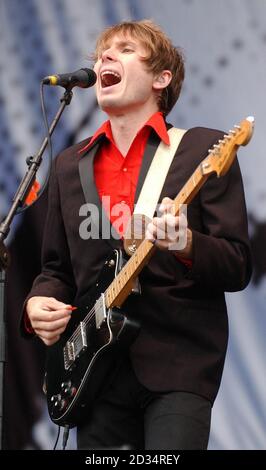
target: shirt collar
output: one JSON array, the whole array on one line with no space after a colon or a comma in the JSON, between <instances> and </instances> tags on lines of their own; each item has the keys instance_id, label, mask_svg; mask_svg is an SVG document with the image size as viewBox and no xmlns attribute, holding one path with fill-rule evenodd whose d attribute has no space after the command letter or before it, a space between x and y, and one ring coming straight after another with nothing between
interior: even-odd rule
<instances>
[{"instance_id":1,"label":"shirt collar","mask_svg":"<svg viewBox=\"0 0 266 470\"><path fill-rule=\"evenodd\" d=\"M167 128L162 113L158 111L152 115L143 127L139 132L147 126L151 127L157 134L160 138L166 145L170 145L170 141L169 136L167 132ZM105 135L108 140L113 142L113 139L111 125L109 120L106 120L101 126L94 134L88 144L86 144L83 148L79 150L79 154L90 148L93 144L101 135Z\"/></svg>"},{"instance_id":2,"label":"shirt collar","mask_svg":"<svg viewBox=\"0 0 266 470\"><path fill-rule=\"evenodd\" d=\"M146 126L150 126L157 133L160 138L166 145L170 145L170 141L169 136L167 132L167 129L164 118L162 113L158 111L154 114L151 117L146 123L144 127Z\"/></svg>"}]
</instances>

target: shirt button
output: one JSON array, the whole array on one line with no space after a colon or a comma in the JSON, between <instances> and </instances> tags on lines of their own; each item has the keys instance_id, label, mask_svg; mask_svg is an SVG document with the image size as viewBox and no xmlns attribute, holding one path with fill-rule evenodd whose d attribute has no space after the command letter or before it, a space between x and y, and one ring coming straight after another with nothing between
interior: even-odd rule
<instances>
[{"instance_id":1,"label":"shirt button","mask_svg":"<svg viewBox=\"0 0 266 470\"><path fill-rule=\"evenodd\" d=\"M126 204L126 202L127 201L123 200L122 199L121 204Z\"/></svg>"},{"instance_id":2,"label":"shirt button","mask_svg":"<svg viewBox=\"0 0 266 470\"><path fill-rule=\"evenodd\" d=\"M127 168L123 168L123 171L126 172L127 172Z\"/></svg>"}]
</instances>

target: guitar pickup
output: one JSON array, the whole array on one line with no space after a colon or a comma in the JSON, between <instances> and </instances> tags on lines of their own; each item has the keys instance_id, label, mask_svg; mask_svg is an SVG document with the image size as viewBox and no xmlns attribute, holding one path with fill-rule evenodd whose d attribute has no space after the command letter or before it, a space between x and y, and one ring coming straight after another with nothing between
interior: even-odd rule
<instances>
[{"instance_id":1,"label":"guitar pickup","mask_svg":"<svg viewBox=\"0 0 266 470\"><path fill-rule=\"evenodd\" d=\"M64 360L64 364L65 370L71 369L76 361L80 356L87 348L87 343L86 326L84 322L81 322L75 332L75 336L72 336L70 340L68 340L63 350Z\"/></svg>"},{"instance_id":2,"label":"guitar pickup","mask_svg":"<svg viewBox=\"0 0 266 470\"><path fill-rule=\"evenodd\" d=\"M107 315L106 311L105 298L103 292L100 297L98 299L95 304L95 318L96 328L99 329L101 328L102 324L106 321Z\"/></svg>"}]
</instances>

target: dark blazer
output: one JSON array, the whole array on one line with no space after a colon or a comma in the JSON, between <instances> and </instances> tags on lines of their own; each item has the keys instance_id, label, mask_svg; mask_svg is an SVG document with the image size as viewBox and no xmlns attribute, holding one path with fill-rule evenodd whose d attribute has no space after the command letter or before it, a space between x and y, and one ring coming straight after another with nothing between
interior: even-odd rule
<instances>
[{"instance_id":1,"label":"dark blazer","mask_svg":"<svg viewBox=\"0 0 266 470\"><path fill-rule=\"evenodd\" d=\"M224 292L241 290L247 285L251 274L251 266L245 203L241 176L237 159L223 178L210 177L188 208L188 223L193 232L193 266L190 270L170 252L158 250L140 275L141 295L129 297L124 306L126 311L138 313L141 319L142 327L139 335L131 347L130 352L132 363L138 378L149 389L159 391L181 390L197 393L213 401L219 388L227 344L228 326ZM101 207L93 177L93 159L101 142L101 136L89 150L79 153L89 140L75 145L62 152L55 160L49 188L49 205L43 243L43 272L36 278L28 298L37 295L51 296L68 303L75 303L75 298L81 297L94 285L105 260L112 248L109 241L101 239L82 239L79 234L79 227L84 218L79 215L80 208L85 202L79 175L79 159L86 159L87 165L82 166L87 172L88 189L91 202ZM213 144L223 135L219 131L197 127L187 131L181 142L171 166L161 194L161 199L166 196L174 198ZM158 137L152 132L146 148L138 184L136 200L150 162L158 144Z\"/></svg>"}]
</instances>

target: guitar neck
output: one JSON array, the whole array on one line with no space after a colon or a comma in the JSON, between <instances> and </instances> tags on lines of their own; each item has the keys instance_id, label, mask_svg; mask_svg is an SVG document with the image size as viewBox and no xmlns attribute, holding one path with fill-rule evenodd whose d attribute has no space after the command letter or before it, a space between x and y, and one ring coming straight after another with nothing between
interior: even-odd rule
<instances>
[{"instance_id":1,"label":"guitar neck","mask_svg":"<svg viewBox=\"0 0 266 470\"><path fill-rule=\"evenodd\" d=\"M209 175L204 173L207 164L204 160L196 169L189 179L178 194L174 200L174 205L172 211L173 215L178 215L180 211L180 206L184 204L189 204L193 199L205 182Z\"/></svg>"},{"instance_id":2,"label":"guitar neck","mask_svg":"<svg viewBox=\"0 0 266 470\"><path fill-rule=\"evenodd\" d=\"M135 280L138 275L144 266L149 260L155 250L155 247L151 241L144 239L131 257L110 285L105 292L105 300L107 308L120 307L131 292ZM194 197L202 186L209 175L204 173L204 160L196 169L192 175L175 198L173 214L177 216L180 210L180 205L189 203Z\"/></svg>"},{"instance_id":3,"label":"guitar neck","mask_svg":"<svg viewBox=\"0 0 266 470\"><path fill-rule=\"evenodd\" d=\"M131 292L136 278L146 263L147 263L155 249L154 245L148 240L144 239L141 243L138 248L135 252L127 262L113 281L109 286L105 292L105 297L106 307L110 308L115 306L119 308Z\"/></svg>"}]
</instances>

